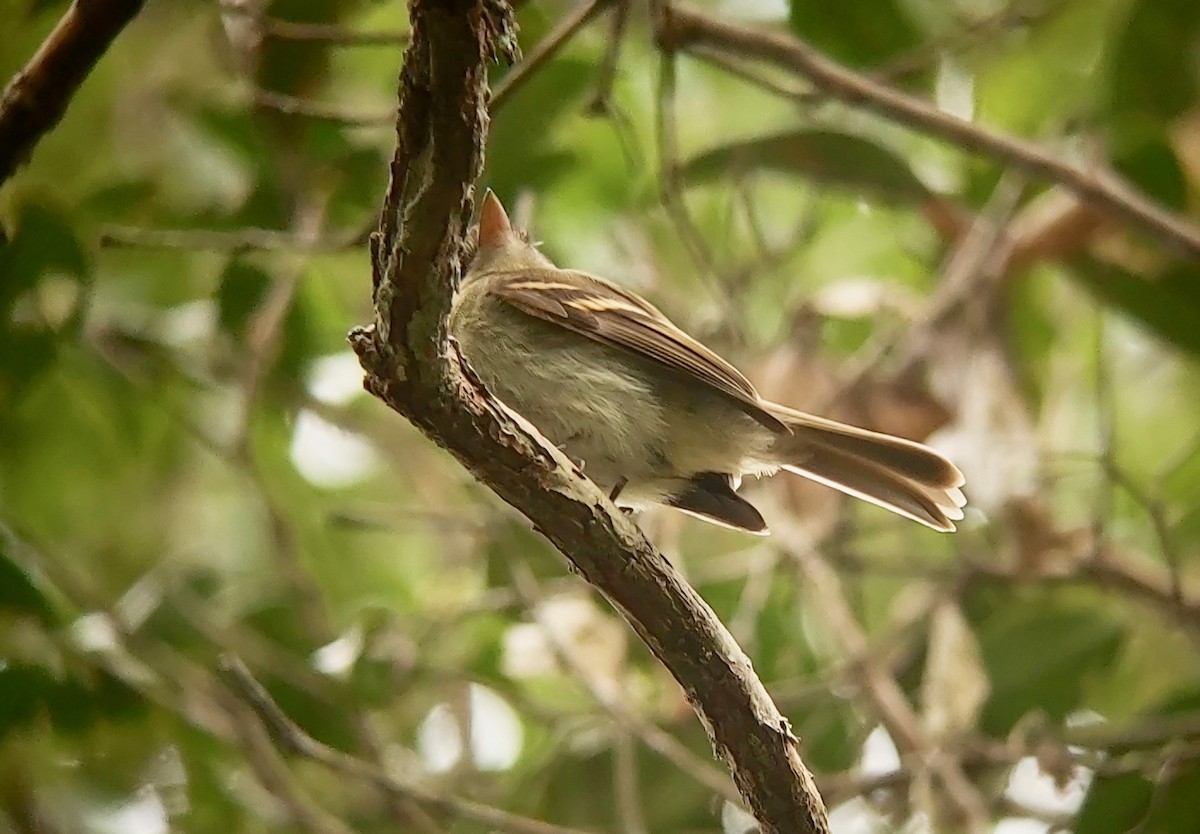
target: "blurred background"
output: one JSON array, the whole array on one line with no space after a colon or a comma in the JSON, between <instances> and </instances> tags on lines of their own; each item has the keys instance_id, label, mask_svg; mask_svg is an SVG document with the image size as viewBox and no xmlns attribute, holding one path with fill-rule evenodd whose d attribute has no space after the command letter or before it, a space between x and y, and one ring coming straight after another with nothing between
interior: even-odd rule
<instances>
[{"instance_id":1,"label":"blurred background","mask_svg":"<svg viewBox=\"0 0 1200 834\"><path fill-rule=\"evenodd\" d=\"M30 162L0 193L0 832L36 832L749 832L754 826L679 689L622 622L519 517L398 416L365 394L345 331L371 319L366 245L386 183L398 67L407 26L403 3L372 0L162 0L150 4L118 38ZM895 831L1188 832L1200 831L1200 267L1164 242L962 140L951 143L855 108L738 48L658 49L645 3L536 1L517 4L525 63L493 71L495 98L485 178L557 263L606 275L638 291L745 370L768 397L933 444L961 464L972 504L958 534L946 537L789 476L746 486L777 534L750 538L665 512L641 515L642 526L729 625L800 739L840 834ZM1200 216L1200 5L1188 0L739 0L698 6L727 23L798 37L874 81L925 98L942 111L1036 143L1087 172L1115 168L1166 209ZM17 73L68 6L60 0L6 0L0 20L0 78ZM311 762L272 737L246 699L252 675L302 733L354 758ZM218 659L237 656L247 669L233 681Z\"/></svg>"}]
</instances>

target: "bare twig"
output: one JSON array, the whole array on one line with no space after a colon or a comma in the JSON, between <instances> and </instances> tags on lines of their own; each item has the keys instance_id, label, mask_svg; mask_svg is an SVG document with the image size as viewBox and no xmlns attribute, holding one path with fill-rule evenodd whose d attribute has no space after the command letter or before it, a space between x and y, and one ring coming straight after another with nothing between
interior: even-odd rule
<instances>
[{"instance_id":1,"label":"bare twig","mask_svg":"<svg viewBox=\"0 0 1200 834\"><path fill-rule=\"evenodd\" d=\"M1095 306L1096 321L1094 359L1094 392L1101 466L1105 474L1095 505L1092 521L1090 559L1098 558L1106 547L1109 531L1108 527L1116 497L1116 480L1111 473L1117 469L1116 458L1116 411L1106 337L1106 311L1098 302Z\"/></svg>"},{"instance_id":2,"label":"bare twig","mask_svg":"<svg viewBox=\"0 0 1200 834\"><path fill-rule=\"evenodd\" d=\"M29 157L39 139L59 122L73 96L93 67L123 29L143 7L145 0L75 0L30 61L9 83L0 98L0 184L4 183Z\"/></svg>"},{"instance_id":3,"label":"bare twig","mask_svg":"<svg viewBox=\"0 0 1200 834\"><path fill-rule=\"evenodd\" d=\"M759 88L770 94L793 101L799 104L810 104L821 99L824 95L809 86L795 87L786 85L753 70L743 58L729 54L724 50L704 45L688 47L687 54L723 71L737 79Z\"/></svg>"},{"instance_id":4,"label":"bare twig","mask_svg":"<svg viewBox=\"0 0 1200 834\"><path fill-rule=\"evenodd\" d=\"M628 22L631 0L616 0L611 16L610 29L608 36L608 45L601 63L596 84L596 89L588 105L588 111L596 115L607 114L612 110L611 95L617 72L621 47Z\"/></svg>"},{"instance_id":5,"label":"bare twig","mask_svg":"<svg viewBox=\"0 0 1200 834\"><path fill-rule=\"evenodd\" d=\"M643 812L637 765L637 747L634 737L630 732L618 732L615 742L614 768L615 802L622 831L628 834L648 834L649 830Z\"/></svg>"},{"instance_id":6,"label":"bare twig","mask_svg":"<svg viewBox=\"0 0 1200 834\"><path fill-rule=\"evenodd\" d=\"M995 565L979 559L967 559L952 567L911 565L888 568L872 565L872 571L878 574L911 578L921 578L953 583L980 581L1017 584L1088 585L1117 592L1131 601L1139 602L1168 619L1172 619L1196 635L1200 635L1200 599L1191 594L1178 594L1173 579L1145 566L1146 559L1134 552L1122 551L1111 543L1094 558L1085 558L1089 543L1083 542L1077 553L1070 553L1070 566L1050 565L1033 570L1025 565L1010 567Z\"/></svg>"},{"instance_id":7,"label":"bare twig","mask_svg":"<svg viewBox=\"0 0 1200 834\"><path fill-rule=\"evenodd\" d=\"M378 233L372 241L375 325L354 330L349 338L367 372L367 388L454 454L478 479L523 512L587 580L603 592L679 682L708 730L716 753L729 765L740 792L767 834L829 831L824 807L785 720L771 701L749 661L707 605L647 541L641 531L559 451L526 422L487 394L447 336L446 321L454 288L460 277L462 247L471 211L473 183L480 173L487 118L487 59L515 43L506 5L462 1L413 4L413 34L401 74L396 151Z\"/></svg>"},{"instance_id":8,"label":"bare twig","mask_svg":"<svg viewBox=\"0 0 1200 834\"><path fill-rule=\"evenodd\" d=\"M1178 544L1172 530L1161 498L1150 494L1138 485L1130 474L1118 465L1112 454L1105 454L1103 462L1106 476L1114 486L1118 486L1138 504L1149 519L1159 545L1159 550L1167 566L1172 599L1180 612L1186 612L1188 606L1183 587L1182 558Z\"/></svg>"},{"instance_id":9,"label":"bare twig","mask_svg":"<svg viewBox=\"0 0 1200 834\"><path fill-rule=\"evenodd\" d=\"M267 490L256 470L251 449L252 420L264 382L277 361L283 344L285 326L304 273L302 256L293 255L281 266L269 290L250 318L245 334L246 356L240 369L239 382L242 396L239 408L239 418L232 446L235 457L244 468L253 473L261 494L267 496ZM293 208L295 237L309 245L322 238L326 211L326 194L305 194L297 197ZM283 514L272 512L272 526L282 526Z\"/></svg>"},{"instance_id":10,"label":"bare twig","mask_svg":"<svg viewBox=\"0 0 1200 834\"><path fill-rule=\"evenodd\" d=\"M1011 234L1013 249L1006 272L1008 276L1015 278L1023 275L1030 266L1037 262L1065 257L1078 252L1085 247L1102 223L1104 217L1096 208L1062 187L1055 187L1025 207L1012 223Z\"/></svg>"},{"instance_id":11,"label":"bare twig","mask_svg":"<svg viewBox=\"0 0 1200 834\"><path fill-rule=\"evenodd\" d=\"M537 622L560 663L589 693L592 697L626 733L638 737L651 749L658 753L697 782L721 797L735 803L740 799L728 778L692 753L687 747L661 728L632 711L612 692L606 690L584 666L553 628L540 617ZM516 562L511 567L513 586L528 610L535 612L541 595L537 580L527 564Z\"/></svg>"},{"instance_id":12,"label":"bare twig","mask_svg":"<svg viewBox=\"0 0 1200 834\"><path fill-rule=\"evenodd\" d=\"M951 115L926 102L839 65L796 38L774 32L747 28L726 22L698 10L679 4L671 6L661 37L681 50L703 45L766 61L793 71L836 99L877 112L885 117L950 142L971 153L992 156L1029 175L1059 183L1087 201L1119 217L1136 228L1194 257L1200 257L1200 230L1193 223L1162 208L1112 172L1103 168L1085 169L1054 156L1037 144L989 129Z\"/></svg>"},{"instance_id":13,"label":"bare twig","mask_svg":"<svg viewBox=\"0 0 1200 834\"><path fill-rule=\"evenodd\" d=\"M1004 7L991 14L968 21L952 32L944 36L934 38L892 58L870 74L879 81L893 81L925 70L935 63L941 56L963 52L981 43L989 43L1007 30L1033 23L1049 15L1054 9L1051 3L1040 3L1027 8L1017 4Z\"/></svg>"},{"instance_id":14,"label":"bare twig","mask_svg":"<svg viewBox=\"0 0 1200 834\"><path fill-rule=\"evenodd\" d=\"M332 748L314 739L284 713L241 661L234 657L227 657L223 663L222 676L226 683L248 703L280 749L315 761L335 772L372 784L389 795L405 800L415 801L438 812L473 821L509 834L588 834L580 830L556 825L516 815L472 801L440 796L416 786L402 783L386 773L382 768Z\"/></svg>"},{"instance_id":15,"label":"bare twig","mask_svg":"<svg viewBox=\"0 0 1200 834\"><path fill-rule=\"evenodd\" d=\"M335 24L303 23L288 21L275 18L262 18L261 25L263 33L266 37L287 40L318 41L340 46L394 46L406 43L409 35L405 32L381 31L362 31Z\"/></svg>"},{"instance_id":16,"label":"bare twig","mask_svg":"<svg viewBox=\"0 0 1200 834\"><path fill-rule=\"evenodd\" d=\"M101 247L138 247L230 252L259 251L331 252L351 249L364 243L364 234L357 230L316 238L302 237L292 232L248 227L229 231L209 229L157 229L116 225L105 225L100 228L98 242Z\"/></svg>"},{"instance_id":17,"label":"bare twig","mask_svg":"<svg viewBox=\"0 0 1200 834\"><path fill-rule=\"evenodd\" d=\"M1169 619L1174 619L1194 635L1200 635L1200 600L1190 595L1177 596L1175 584L1169 577L1163 578L1145 568L1135 566L1128 557L1119 556L1111 547L1097 558L1081 560L1077 568L1068 570L1050 568L1032 573L1024 569L1004 568L973 561L963 570L964 578L1017 583L1039 583L1073 585L1090 584L1118 592L1131 600L1139 601Z\"/></svg>"},{"instance_id":18,"label":"bare twig","mask_svg":"<svg viewBox=\"0 0 1200 834\"><path fill-rule=\"evenodd\" d=\"M589 0L579 6L543 38L539 41L536 47L502 79L491 95L491 110L498 110L510 96L516 93L527 80L531 77L586 25L591 20L606 8L614 0Z\"/></svg>"},{"instance_id":19,"label":"bare twig","mask_svg":"<svg viewBox=\"0 0 1200 834\"><path fill-rule=\"evenodd\" d=\"M354 834L351 828L317 804L291 773L261 725L246 706L226 692L224 706L237 731L237 739L245 757L263 787L284 805L295 823L313 834Z\"/></svg>"},{"instance_id":20,"label":"bare twig","mask_svg":"<svg viewBox=\"0 0 1200 834\"><path fill-rule=\"evenodd\" d=\"M903 757L936 776L950 801L961 815L960 822L966 831L981 832L988 829L990 820L987 805L979 791L964 773L959 762L946 751L937 749L927 736L919 718L894 677L871 659L869 641L843 594L840 580L827 563L801 536L785 531L787 556L794 559L828 623L830 632L841 644L843 651L857 662L857 678Z\"/></svg>"},{"instance_id":21,"label":"bare twig","mask_svg":"<svg viewBox=\"0 0 1200 834\"><path fill-rule=\"evenodd\" d=\"M253 91L253 104L257 107L273 110L285 114L302 116L322 121L328 121L357 126L381 126L390 123L394 118L394 113L366 113L291 95L259 88Z\"/></svg>"},{"instance_id":22,"label":"bare twig","mask_svg":"<svg viewBox=\"0 0 1200 834\"><path fill-rule=\"evenodd\" d=\"M408 32L378 31L360 31L338 24L288 21L263 15L266 4L243 0L220 0L221 15L248 21L254 30L254 42L258 43L265 38L273 38L283 40L318 41L337 46L393 46L405 44L408 39Z\"/></svg>"},{"instance_id":23,"label":"bare twig","mask_svg":"<svg viewBox=\"0 0 1200 834\"><path fill-rule=\"evenodd\" d=\"M748 565L744 584L736 609L729 619L729 629L750 652L754 653L757 642L755 631L763 611L768 602L777 577L778 553L771 551L770 558L755 561Z\"/></svg>"},{"instance_id":24,"label":"bare twig","mask_svg":"<svg viewBox=\"0 0 1200 834\"><path fill-rule=\"evenodd\" d=\"M1200 634L1200 600L1184 595L1173 571L1169 571L1166 579L1159 578L1146 569L1134 567L1128 560L1119 558L1110 550L1096 559L1084 561L1078 573L1097 584L1119 590L1128 595L1146 602Z\"/></svg>"},{"instance_id":25,"label":"bare twig","mask_svg":"<svg viewBox=\"0 0 1200 834\"><path fill-rule=\"evenodd\" d=\"M933 346L937 332L969 302L981 303L990 300L1003 275L1011 247L1005 232L1023 188L1023 179L1009 172L998 184L988 204L978 215L945 262L942 279L917 320L911 323L899 340L888 334L875 339L859 352L832 400L831 405L840 402L868 380L886 357L893 356L898 361L892 372L899 376L910 370L926 357Z\"/></svg>"},{"instance_id":26,"label":"bare twig","mask_svg":"<svg viewBox=\"0 0 1200 834\"><path fill-rule=\"evenodd\" d=\"M680 173L681 169L676 114L678 56L673 49L662 49L660 54L655 131L658 154L658 167L660 198L664 208L674 225L687 253L710 289L720 297L724 310L733 308L717 276L713 253L704 237L691 218L684 196Z\"/></svg>"}]
</instances>

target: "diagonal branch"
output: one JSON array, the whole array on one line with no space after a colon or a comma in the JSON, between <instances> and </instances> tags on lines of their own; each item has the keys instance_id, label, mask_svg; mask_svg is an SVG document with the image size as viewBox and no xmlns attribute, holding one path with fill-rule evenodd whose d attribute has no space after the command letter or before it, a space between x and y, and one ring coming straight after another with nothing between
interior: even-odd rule
<instances>
[{"instance_id":1,"label":"diagonal branch","mask_svg":"<svg viewBox=\"0 0 1200 834\"><path fill-rule=\"evenodd\" d=\"M959 761L949 751L938 748L925 730L918 715L897 681L889 671L872 661L867 637L846 600L838 575L803 536L784 530L784 553L795 561L815 599L820 601L822 613L844 652L856 661L855 670L859 684L870 699L902 756L917 760L913 764L936 776L948 802L957 812L962 831L983 832L989 828L989 814L982 794L964 772Z\"/></svg>"},{"instance_id":2,"label":"diagonal branch","mask_svg":"<svg viewBox=\"0 0 1200 834\"><path fill-rule=\"evenodd\" d=\"M451 453L479 479L526 516L566 556L574 570L602 591L676 678L707 729L717 754L729 765L740 792L768 834L829 832L825 809L788 726L753 671L751 663L709 607L621 512L562 454L525 421L488 396L448 338L445 321L461 270L462 245L472 206L473 184L480 172L487 124L487 60L514 51L512 11L499 0L412 0L412 38L401 73L395 156L379 230L372 240L375 324L354 330L349 337L367 373L366 387Z\"/></svg>"},{"instance_id":3,"label":"diagonal branch","mask_svg":"<svg viewBox=\"0 0 1200 834\"><path fill-rule=\"evenodd\" d=\"M4 183L29 157L40 138L57 124L65 112L69 102L95 64L122 30L144 5L144 0L75 0L28 64L11 80L0 98L0 184Z\"/></svg>"},{"instance_id":4,"label":"diagonal branch","mask_svg":"<svg viewBox=\"0 0 1200 834\"><path fill-rule=\"evenodd\" d=\"M492 96L491 105L493 110L498 109L506 99L513 95L561 49L580 29L608 7L614 0L589 0L567 16L549 33L535 47L497 86Z\"/></svg>"},{"instance_id":5,"label":"diagonal branch","mask_svg":"<svg viewBox=\"0 0 1200 834\"><path fill-rule=\"evenodd\" d=\"M1034 143L1004 134L941 111L934 105L841 66L792 36L735 25L682 5L673 5L659 36L667 46L680 49L707 47L729 52L740 58L753 57L792 71L831 96L849 104L872 110L890 119L952 143L969 152L994 157L1027 174L1061 184L1086 201L1192 257L1200 257L1200 228L1155 203L1111 171L1100 168L1087 170L1059 158Z\"/></svg>"},{"instance_id":6,"label":"diagonal branch","mask_svg":"<svg viewBox=\"0 0 1200 834\"><path fill-rule=\"evenodd\" d=\"M257 727L246 727L245 731L254 732L263 731L281 752L295 754L319 763L333 772L372 784L390 796L401 800L417 802L433 811L478 823L490 830L513 834L589 834L581 829L563 827L520 816L470 800L439 795L421 787L404 783L394 778L383 768L329 746L313 738L283 712L260 682L256 680L242 661L230 654L222 659L220 677L230 690L244 700L261 724Z\"/></svg>"}]
</instances>

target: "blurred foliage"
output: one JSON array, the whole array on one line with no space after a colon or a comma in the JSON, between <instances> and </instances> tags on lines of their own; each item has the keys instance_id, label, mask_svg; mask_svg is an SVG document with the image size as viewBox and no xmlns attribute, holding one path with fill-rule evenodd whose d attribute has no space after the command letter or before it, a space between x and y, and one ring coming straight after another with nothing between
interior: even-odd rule
<instances>
[{"instance_id":1,"label":"blurred foliage","mask_svg":"<svg viewBox=\"0 0 1200 834\"><path fill-rule=\"evenodd\" d=\"M344 333L371 316L366 240L386 183L400 44L348 37L407 30L403 4L346 0L267 2L263 19L215 2L152 3L121 37L0 200L0 832L326 831L304 800L356 831L426 830L416 815L345 775L254 743L243 702L217 675L221 655L239 655L291 719L312 737L434 791L586 831L743 831L713 787L725 777L678 689L614 613L518 518L411 427L364 394ZM1200 504L1200 268L1099 214L1083 215L1046 182L1027 184L1008 232L1021 266L992 275L983 263L957 289L947 278L971 219L989 205L1004 167L819 95L765 67L757 85L697 56L678 59L678 158L660 159L659 60L642 6L635 3L610 90L600 68L614 42L605 15L586 26L494 113L486 179L559 262L621 279L738 362L771 397L936 443L963 465L973 507L959 534L945 538L783 477L755 489L778 536L752 540L667 513L645 513L642 524L730 626L795 729L830 798L838 834L899 829L917 814L955 831L942 796L921 791L921 755L896 756L889 718L855 671L867 663L898 684L930 738L960 763L1006 831L1200 831ZM1200 217L1200 6L1190 0L809 1L707 4L807 40L841 62L998 130L1023 134L1085 164L1106 160L1164 205ZM68 6L64 0L17 0L0 20L0 75L12 77ZM525 53L575 7L565 0L533 0L519 9ZM811 592L810 559L836 568L844 600ZM496 830L443 808L427 810L434 831ZM966 624L951 646L931 614L948 604ZM869 648L857 657L837 607L850 611ZM678 165L677 194L659 174Z\"/></svg>"}]
</instances>

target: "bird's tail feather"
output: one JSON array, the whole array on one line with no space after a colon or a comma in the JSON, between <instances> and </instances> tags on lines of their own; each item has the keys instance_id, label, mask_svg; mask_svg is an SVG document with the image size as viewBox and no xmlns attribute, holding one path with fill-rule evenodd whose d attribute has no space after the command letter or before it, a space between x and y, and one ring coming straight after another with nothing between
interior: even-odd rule
<instances>
[{"instance_id":1,"label":"bird's tail feather","mask_svg":"<svg viewBox=\"0 0 1200 834\"><path fill-rule=\"evenodd\" d=\"M960 488L965 481L959 469L939 453L919 443L835 422L773 404L769 409L787 424L793 433L778 436L773 450L776 465L887 509L937 530L948 532L955 530L954 521L962 519L966 500Z\"/></svg>"}]
</instances>

